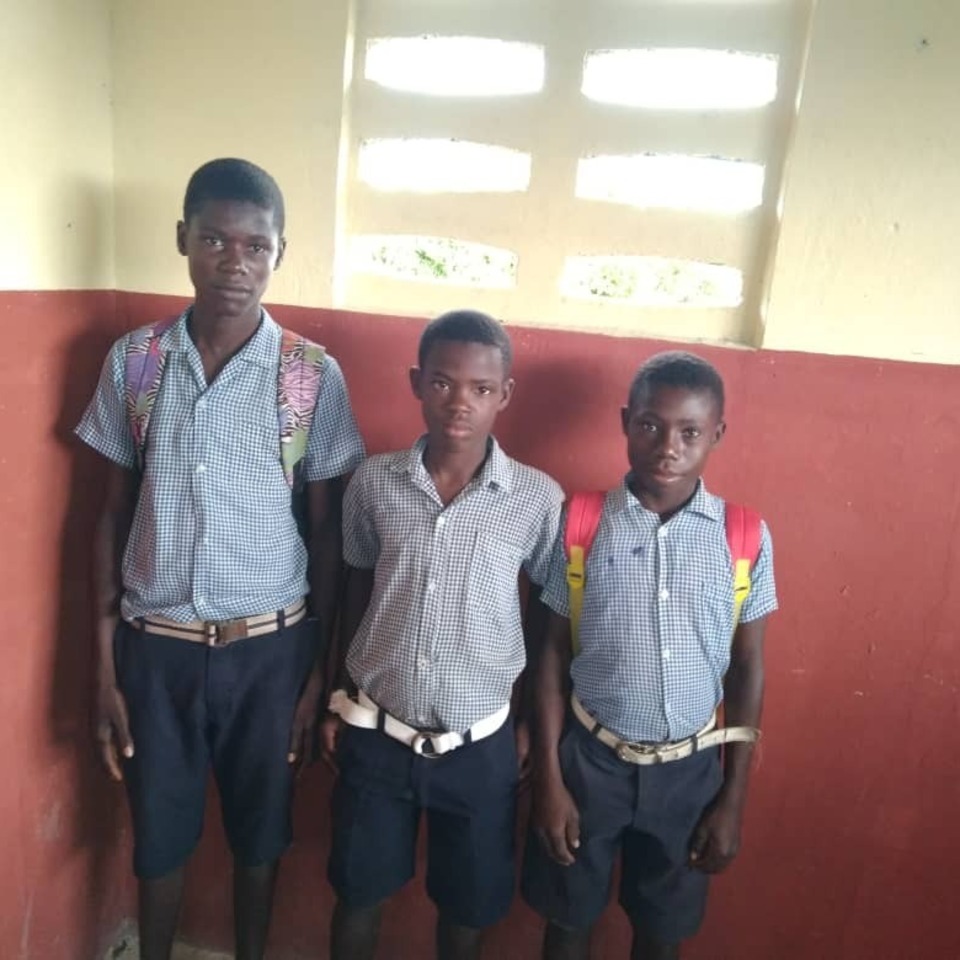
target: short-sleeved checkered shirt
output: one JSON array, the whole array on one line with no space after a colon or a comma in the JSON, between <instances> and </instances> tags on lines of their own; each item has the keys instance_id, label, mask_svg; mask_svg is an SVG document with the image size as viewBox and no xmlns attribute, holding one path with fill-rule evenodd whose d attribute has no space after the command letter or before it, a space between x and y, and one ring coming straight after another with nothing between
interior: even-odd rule
<instances>
[{"instance_id":1,"label":"short-sleeved checkered shirt","mask_svg":"<svg viewBox=\"0 0 960 960\"><path fill-rule=\"evenodd\" d=\"M493 439L481 472L445 509L424 463L425 437L408 450L370 458L358 469L348 488L344 505L344 558L350 566L376 570L370 604L348 651L347 670L358 687L388 712L418 728L462 732L505 705L526 662L517 580L522 566L534 583L543 584L557 533L563 496L560 488L548 475L510 459Z\"/></svg>"},{"instance_id":2,"label":"short-sleeved checkered shirt","mask_svg":"<svg viewBox=\"0 0 960 960\"><path fill-rule=\"evenodd\" d=\"M187 331L188 310L160 339L160 348L168 352L163 378L150 421L144 471L137 505L123 560L123 616L161 615L179 621L232 619L278 610L306 594L307 552L291 511L291 495L280 462L277 392L281 329L265 312L255 335L225 366L208 387L199 354ZM304 463L304 480L310 482L340 476L355 468L365 453L352 413L342 372L333 357L324 359L320 391ZM137 458L124 404L124 376L127 336L115 342L104 364L97 390L75 432L83 441L117 464L133 469Z\"/></svg>"},{"instance_id":3,"label":"short-sleeved checkered shirt","mask_svg":"<svg viewBox=\"0 0 960 960\"><path fill-rule=\"evenodd\" d=\"M630 742L661 742L685 738L702 727L722 700L724 677L729 666L734 620L733 565L726 537L724 500L708 493L701 480L691 502L665 523L641 505L625 482L606 496L601 522L587 560L584 598L580 626L580 652L570 667L574 690L586 709L601 724ZM759 557L751 576L753 586L740 614L742 623L760 619L777 609L771 538L763 523ZM562 532L554 551L543 600L558 614L570 616Z\"/></svg>"}]
</instances>

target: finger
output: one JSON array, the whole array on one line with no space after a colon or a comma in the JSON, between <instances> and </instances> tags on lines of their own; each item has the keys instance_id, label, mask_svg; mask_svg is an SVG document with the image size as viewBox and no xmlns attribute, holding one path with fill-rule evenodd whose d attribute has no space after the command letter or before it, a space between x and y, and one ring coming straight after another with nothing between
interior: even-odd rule
<instances>
[{"instance_id":1,"label":"finger","mask_svg":"<svg viewBox=\"0 0 960 960\"><path fill-rule=\"evenodd\" d=\"M565 834L561 832L560 833L546 833L547 849L548 853L554 861L562 865L567 866L571 865L574 861L574 857L572 852L568 846Z\"/></svg>"},{"instance_id":2,"label":"finger","mask_svg":"<svg viewBox=\"0 0 960 960\"><path fill-rule=\"evenodd\" d=\"M104 766L113 781L119 782L123 780L123 774L120 766L115 744L111 738L100 739L101 755L101 759Z\"/></svg>"},{"instance_id":3,"label":"finger","mask_svg":"<svg viewBox=\"0 0 960 960\"><path fill-rule=\"evenodd\" d=\"M302 752L304 736L304 731L302 721L295 717L293 725L287 758L288 763L292 765L297 764Z\"/></svg>"},{"instance_id":4,"label":"finger","mask_svg":"<svg viewBox=\"0 0 960 960\"><path fill-rule=\"evenodd\" d=\"M579 816L575 815L568 818L565 833L567 845L571 851L577 850L580 845L580 833Z\"/></svg>"},{"instance_id":5,"label":"finger","mask_svg":"<svg viewBox=\"0 0 960 960\"><path fill-rule=\"evenodd\" d=\"M121 753L127 759L134 757L134 745L129 726L129 720L125 702L122 697L117 696L116 709L113 719L113 723Z\"/></svg>"}]
</instances>

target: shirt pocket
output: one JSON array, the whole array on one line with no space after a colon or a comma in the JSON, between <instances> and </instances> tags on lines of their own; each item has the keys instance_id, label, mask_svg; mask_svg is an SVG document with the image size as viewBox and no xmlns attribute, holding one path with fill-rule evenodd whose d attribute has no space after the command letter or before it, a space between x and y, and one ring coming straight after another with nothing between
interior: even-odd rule
<instances>
[{"instance_id":1,"label":"shirt pocket","mask_svg":"<svg viewBox=\"0 0 960 960\"><path fill-rule=\"evenodd\" d=\"M522 625L520 612L518 579L524 555L521 545L482 530L476 533L468 569L468 578L466 594L467 626L471 635L484 638L488 642L491 653L495 656L507 655L516 638L522 637Z\"/></svg>"},{"instance_id":2,"label":"shirt pocket","mask_svg":"<svg viewBox=\"0 0 960 960\"><path fill-rule=\"evenodd\" d=\"M729 662L729 654L733 631L733 582L728 583L716 580L702 581L696 611L696 626L702 647L710 654L711 662L724 673Z\"/></svg>"}]
</instances>

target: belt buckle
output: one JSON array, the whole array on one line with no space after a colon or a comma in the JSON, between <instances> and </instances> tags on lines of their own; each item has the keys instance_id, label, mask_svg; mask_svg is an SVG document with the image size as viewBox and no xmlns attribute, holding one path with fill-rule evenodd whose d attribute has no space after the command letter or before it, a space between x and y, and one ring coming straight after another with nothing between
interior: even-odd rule
<instances>
[{"instance_id":1,"label":"belt buckle","mask_svg":"<svg viewBox=\"0 0 960 960\"><path fill-rule=\"evenodd\" d=\"M639 743L630 743L622 741L617 746L615 751L618 758L622 761L636 764L641 762L640 757L658 757L659 746Z\"/></svg>"},{"instance_id":2,"label":"belt buckle","mask_svg":"<svg viewBox=\"0 0 960 960\"><path fill-rule=\"evenodd\" d=\"M247 623L246 618L220 621L204 621L204 631L207 645L216 648L224 647L237 640L245 638L247 634Z\"/></svg>"},{"instance_id":3,"label":"belt buckle","mask_svg":"<svg viewBox=\"0 0 960 960\"><path fill-rule=\"evenodd\" d=\"M424 758L434 760L440 758L443 754L437 752L434 746L430 735L417 731L411 743L411 748L415 754Z\"/></svg>"}]
</instances>

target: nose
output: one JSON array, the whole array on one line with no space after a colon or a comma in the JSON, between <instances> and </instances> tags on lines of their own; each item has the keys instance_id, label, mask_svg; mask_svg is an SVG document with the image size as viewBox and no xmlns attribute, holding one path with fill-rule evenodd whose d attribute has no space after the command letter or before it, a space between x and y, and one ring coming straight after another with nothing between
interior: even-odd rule
<instances>
[{"instance_id":1,"label":"nose","mask_svg":"<svg viewBox=\"0 0 960 960\"><path fill-rule=\"evenodd\" d=\"M660 437L661 441L659 447L659 452L661 456L671 460L675 460L679 458L680 444L680 432L677 430L662 430Z\"/></svg>"},{"instance_id":2,"label":"nose","mask_svg":"<svg viewBox=\"0 0 960 960\"><path fill-rule=\"evenodd\" d=\"M239 274L245 274L247 271L247 265L244 259L242 250L240 245L232 244L228 244L224 246L223 255L221 262L221 268L230 273Z\"/></svg>"},{"instance_id":3,"label":"nose","mask_svg":"<svg viewBox=\"0 0 960 960\"><path fill-rule=\"evenodd\" d=\"M456 410L465 411L470 408L470 389L468 385L463 385L456 387L450 391L448 399L450 406Z\"/></svg>"}]
</instances>

